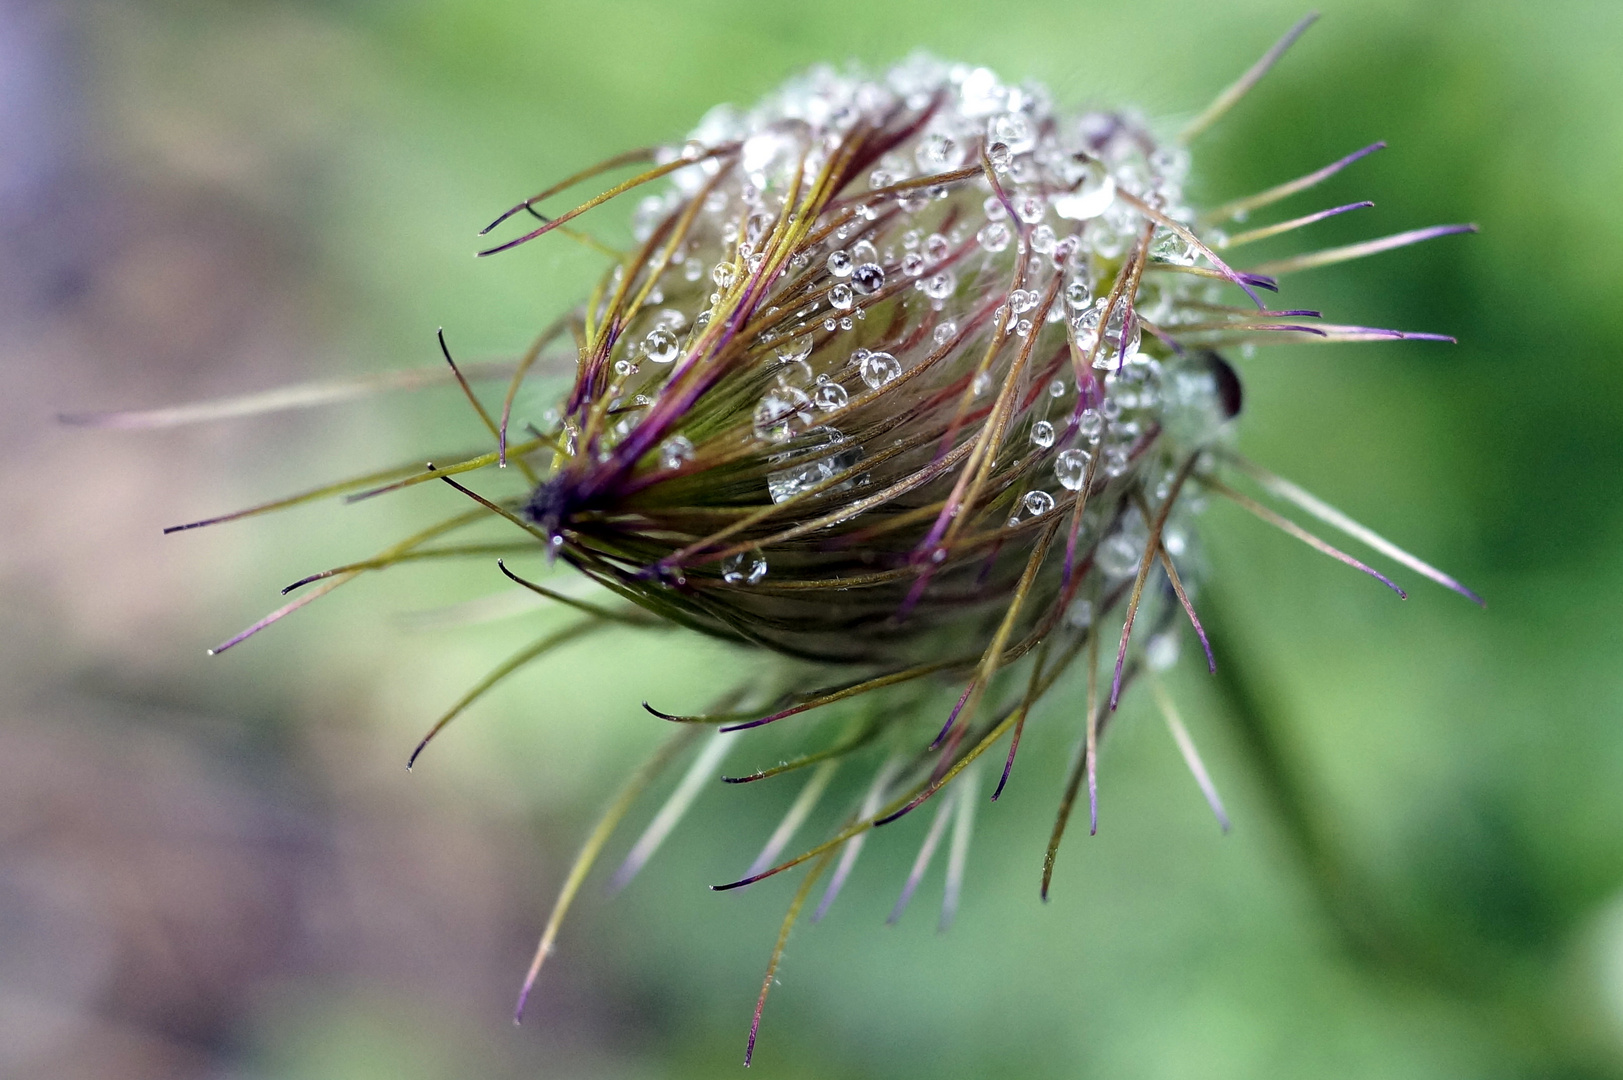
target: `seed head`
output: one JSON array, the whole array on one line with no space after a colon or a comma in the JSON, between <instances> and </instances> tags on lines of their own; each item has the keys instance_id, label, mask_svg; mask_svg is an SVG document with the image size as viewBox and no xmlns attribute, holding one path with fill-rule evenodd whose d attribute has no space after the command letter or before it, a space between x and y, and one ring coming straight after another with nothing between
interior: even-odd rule
<instances>
[{"instance_id":1,"label":"seed head","mask_svg":"<svg viewBox=\"0 0 1623 1080\"><path fill-rule=\"evenodd\" d=\"M569 564L646 607L710 633L821 663L868 666L938 660L975 664L1003 623L1012 662L1060 625L1061 599L1105 591L1131 577L1144 547L1130 492L1161 498L1239 408L1238 380L1208 344L1223 331L1225 286L1254 286L1211 255L1181 190L1189 157L1122 113L1056 114L1041 88L1007 86L990 72L917 57L879 77L817 68L746 113L715 109L683 144L652 155L667 190L644 198L634 216L637 249L613 266L573 326L582 343L576 380L551 434L557 453L521 512Z\"/></svg>"},{"instance_id":2,"label":"seed head","mask_svg":"<svg viewBox=\"0 0 1623 1080\"><path fill-rule=\"evenodd\" d=\"M494 682L559 645L608 626L681 626L791 658L718 691L708 714L654 713L682 726L611 804L567 878L525 983L526 995L589 868L640 791L705 727L718 727L614 878L623 885L650 857L734 745L731 734L858 698L848 734L732 783L810 770L798 799L736 888L809 862L770 960L749 1043L791 926L823 871L834 871L813 917L820 918L846 881L868 832L936 798L935 818L891 918L899 917L951 823L943 926L956 910L976 802L978 758L1010 736L994 801L1009 780L1025 722L1047 692L1079 665L1088 708L1042 868L1044 897L1073 803L1086 783L1094 829L1099 742L1125 686L1144 673L1176 743L1224 829L1228 818L1174 705L1152 675L1173 662L1184 617L1216 670L1195 606L1193 515L1214 493L1405 595L1389 578L1227 483L1234 474L1312 518L1475 600L1459 583L1230 448L1227 438L1242 401L1240 380L1219 350L1279 343L1448 338L1323 322L1315 311L1270 308L1279 276L1473 228L1426 228L1235 270L1226 259L1245 246L1369 204L1353 203L1230 234L1223 228L1309 188L1381 147L1379 143L1272 189L1200 212L1185 200L1189 142L1239 100L1313 18L1309 16L1175 138L1127 112L1059 110L1040 86L1007 84L991 71L917 56L881 74L813 68L749 110L713 109L683 143L621 155L513 207L486 234L525 213L540 224L481 253L504 251L557 230L601 248L570 223L612 197L640 187L631 251L617 254L587 300L542 334L514 368L499 420L486 410L468 380L491 372L449 366L498 446L454 464L371 476L193 525L210 524L345 490L357 498L442 479L476 504L367 559L304 578L286 590L322 583L220 646L220 652L357 575L414 559L490 554L490 544L434 545L493 514L525 531L524 547L570 565L610 594L601 604L501 571L582 617L503 662L438 720L422 746ZM573 340L573 386L523 442L508 444L516 395L537 362ZM844 761L872 767L862 794L820 843L781 858ZM294 389L271 398L100 419L121 426L146 426L350 396L352 383ZM555 218L539 208L567 187L639 163L647 170ZM456 477L511 462L524 488L487 496Z\"/></svg>"}]
</instances>

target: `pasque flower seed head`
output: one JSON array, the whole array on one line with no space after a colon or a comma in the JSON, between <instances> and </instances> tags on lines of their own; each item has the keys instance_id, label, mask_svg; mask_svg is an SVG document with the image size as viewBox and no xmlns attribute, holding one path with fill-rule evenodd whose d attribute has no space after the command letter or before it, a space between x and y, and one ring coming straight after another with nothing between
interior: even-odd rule
<instances>
[{"instance_id":1,"label":"pasque flower seed head","mask_svg":"<svg viewBox=\"0 0 1623 1080\"><path fill-rule=\"evenodd\" d=\"M495 515L520 532L516 553L541 552L601 586L602 600L552 588L501 567L513 581L579 613L495 669L437 722L423 744L494 682L558 645L611 626L685 627L788 659L749 667L704 715L657 714L681 727L607 810L566 882L525 985L526 994L588 869L637 793L691 741L718 727L615 877L623 885L653 853L744 730L823 709L850 714L847 733L734 783L806 771L810 778L750 870L726 890L808 863L760 992L763 1003L790 927L818 880L827 880L817 918L839 893L869 832L933 799L935 817L892 917L899 916L950 824L944 925L958 906L982 757L1008 737L993 800L1009 780L1024 726L1051 688L1075 672L1087 698L1081 743L1043 863L1044 896L1071 807L1085 782L1095 828L1098 743L1126 685L1174 661L1182 622L1216 665L1195 608L1195 514L1209 495L1225 498L1403 593L1385 576L1228 484L1230 474L1412 569L1470 596L1458 583L1232 450L1228 438L1243 392L1224 350L1272 343L1428 339L1439 336L1325 323L1318 312L1271 307L1280 276L1469 228L1445 225L1236 269L1233 255L1250 243L1370 205L1360 202L1237 232L1224 232L1380 148L1369 146L1304 177L1212 209L1188 202L1189 143L1238 100L1311 20L1305 20L1182 132L1170 137L1129 112L1063 110L1043 88L920 54L882 73L815 67L747 110L717 107L681 143L621 155L520 203L485 230L532 226L481 254L502 252L558 231L592 244L575 219L614 196L638 189L631 250L616 253L589 297L541 335L514 368L500 413L485 408L465 377L490 374L449 364L498 446L453 464L411 468L321 490L374 494L439 479L474 501L469 508L379 553L289 586L320 584L220 647L226 648L356 575L412 559L489 554L489 545L443 546L441 539ZM821 842L782 857L842 765L870 771ZM574 381L555 409L534 418L515 405L527 380L567 351ZM645 170L564 214L542 210L567 187L638 164ZM1224 826L1222 803L1161 686L1154 688L1182 752ZM330 385L283 394L282 405L343 395Z\"/></svg>"}]
</instances>

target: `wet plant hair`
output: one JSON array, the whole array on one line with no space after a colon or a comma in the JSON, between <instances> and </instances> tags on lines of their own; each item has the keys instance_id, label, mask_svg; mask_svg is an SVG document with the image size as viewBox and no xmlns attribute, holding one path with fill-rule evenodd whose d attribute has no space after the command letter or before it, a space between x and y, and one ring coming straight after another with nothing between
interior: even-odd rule
<instances>
[{"instance_id":1,"label":"wet plant hair","mask_svg":"<svg viewBox=\"0 0 1623 1080\"><path fill-rule=\"evenodd\" d=\"M489 431L493 447L448 464L403 466L189 526L213 524L321 497L365 498L432 481L457 489L469 506L377 554L294 582L295 599L213 650L220 652L358 575L414 560L542 553L596 584L588 591L536 582L497 562L509 580L579 615L500 664L438 719L411 757L495 682L565 643L614 626L688 629L778 656L697 715L647 709L677 730L611 801L567 877L523 986L519 1011L591 866L639 794L696 741L704 744L613 880L623 886L653 854L744 732L848 702L845 728L784 763L724 779L737 785L804 771L809 777L748 873L716 889L731 890L806 864L763 980L745 1063L790 929L821 880L820 919L846 882L868 833L934 800L934 817L891 918L899 917L951 826L943 927L957 909L975 806L1009 784L1026 720L1079 663L1087 708L1040 872L1045 899L1062 836L1084 786L1096 829L1098 745L1127 686L1145 681L1220 824L1228 825L1218 794L1156 672L1172 663L1185 624L1217 667L1195 605L1194 518L1210 496L1225 499L1404 595L1391 579L1232 485L1241 483L1476 601L1459 583L1232 450L1229 437L1244 395L1225 350L1278 343L1448 339L1439 335L1326 323L1318 312L1271 306L1281 276L1472 228L1443 225L1236 269L1231 260L1249 244L1371 205L1363 201L1226 233L1381 148L1377 142L1296 180L1201 212L1184 199L1190 143L1241 98L1313 19L1310 15L1180 133L1167 139L1131 113L1058 111L1042 88L919 55L881 74L813 68L748 111L718 107L681 143L616 156L514 206L483 231L519 230L480 253L491 256L559 232L601 248L574 221L609 199L640 188L630 251L609 251L609 268L584 302L538 336L516 364L460 368L445 348L446 365ZM304 404L435 379L413 372L301 387L256 399L83 420L137 427ZM822 840L783 856L844 765L866 765L870 777ZM573 383L555 407L528 417L520 392L559 355L573 357ZM565 213L545 209L565 189L631 166L642 170ZM513 530L508 543L450 543L445 539L496 516ZM472 380L506 378L499 409L473 392ZM981 759L1008 737L994 783L982 783Z\"/></svg>"}]
</instances>

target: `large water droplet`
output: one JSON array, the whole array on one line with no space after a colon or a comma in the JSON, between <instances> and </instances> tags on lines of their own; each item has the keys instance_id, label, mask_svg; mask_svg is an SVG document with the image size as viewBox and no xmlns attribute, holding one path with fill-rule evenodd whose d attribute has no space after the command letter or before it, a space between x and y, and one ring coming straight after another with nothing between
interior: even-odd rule
<instances>
[{"instance_id":1,"label":"large water droplet","mask_svg":"<svg viewBox=\"0 0 1623 1080\"><path fill-rule=\"evenodd\" d=\"M1195 264L1196 258L1195 248L1183 237L1170 231L1161 232L1152 244L1150 253L1152 258L1167 263L1186 266Z\"/></svg>"},{"instance_id":2,"label":"large water droplet","mask_svg":"<svg viewBox=\"0 0 1623 1080\"><path fill-rule=\"evenodd\" d=\"M877 263L871 262L859 264L852 272L851 282L857 292L863 295L871 295L883 287L885 279L885 272Z\"/></svg>"},{"instance_id":3,"label":"large water droplet","mask_svg":"<svg viewBox=\"0 0 1623 1080\"><path fill-rule=\"evenodd\" d=\"M1099 544L1095 556L1095 564L1107 577L1123 577L1137 569L1143 554L1143 542L1134 536L1119 530Z\"/></svg>"},{"instance_id":4,"label":"large water droplet","mask_svg":"<svg viewBox=\"0 0 1623 1080\"><path fill-rule=\"evenodd\" d=\"M829 381L821 381L813 388L812 397L814 405L819 409L826 411L832 411L842 408L848 403L849 395L845 388L840 384Z\"/></svg>"},{"instance_id":5,"label":"large water droplet","mask_svg":"<svg viewBox=\"0 0 1623 1080\"><path fill-rule=\"evenodd\" d=\"M1036 141L1036 132L1030 118L1022 113L1011 112L992 117L988 124L987 133L988 142L1003 143L1011 156L1024 153L1032 149Z\"/></svg>"},{"instance_id":6,"label":"large water droplet","mask_svg":"<svg viewBox=\"0 0 1623 1080\"><path fill-rule=\"evenodd\" d=\"M920 168L930 173L947 171L955 168L962 164L964 156L964 148L956 139L943 133L936 132L927 135L921 140L915 152L915 158Z\"/></svg>"},{"instance_id":7,"label":"large water droplet","mask_svg":"<svg viewBox=\"0 0 1623 1080\"><path fill-rule=\"evenodd\" d=\"M805 360L813 350L814 338L811 333L806 333L793 338L778 346L776 353L780 360L787 363L792 363Z\"/></svg>"},{"instance_id":8,"label":"large water droplet","mask_svg":"<svg viewBox=\"0 0 1623 1080\"><path fill-rule=\"evenodd\" d=\"M934 300L944 300L951 296L956 289L957 281L956 277L951 271L944 271L933 275L922 281L922 290L926 296Z\"/></svg>"},{"instance_id":9,"label":"large water droplet","mask_svg":"<svg viewBox=\"0 0 1623 1080\"><path fill-rule=\"evenodd\" d=\"M1032 443L1040 448L1046 449L1054 445L1056 434L1053 424L1048 421L1038 421L1032 425L1030 436Z\"/></svg>"},{"instance_id":10,"label":"large water droplet","mask_svg":"<svg viewBox=\"0 0 1623 1080\"><path fill-rule=\"evenodd\" d=\"M902 370L900 362L893 355L886 352L872 352L862 358L860 365L861 376L865 384L873 389L877 389L899 377Z\"/></svg>"},{"instance_id":11,"label":"large water droplet","mask_svg":"<svg viewBox=\"0 0 1623 1080\"><path fill-rule=\"evenodd\" d=\"M779 385L769 389L758 402L754 411L753 425L756 436L773 442L785 442L813 418L810 396L798 388Z\"/></svg>"},{"instance_id":12,"label":"large water droplet","mask_svg":"<svg viewBox=\"0 0 1623 1080\"><path fill-rule=\"evenodd\" d=\"M1103 214L1115 200L1116 186L1114 178L1108 174L1101 175L1090 173L1075 191L1058 196L1053 201L1054 212L1061 218L1078 221L1089 220Z\"/></svg>"},{"instance_id":13,"label":"large water droplet","mask_svg":"<svg viewBox=\"0 0 1623 1080\"><path fill-rule=\"evenodd\" d=\"M1053 510L1055 505L1055 498L1049 493L1042 490L1034 490L1026 492L1022 499L1022 509L1033 517L1041 516Z\"/></svg>"},{"instance_id":14,"label":"large water droplet","mask_svg":"<svg viewBox=\"0 0 1623 1080\"><path fill-rule=\"evenodd\" d=\"M642 354L655 363L667 364L676 360L680 352L680 343L674 334L663 328L656 328L646 335L641 345Z\"/></svg>"},{"instance_id":15,"label":"large water droplet","mask_svg":"<svg viewBox=\"0 0 1623 1080\"><path fill-rule=\"evenodd\" d=\"M1082 487L1089 458L1088 452L1072 447L1060 453L1056 460L1054 468L1055 475L1062 486L1068 490L1075 491Z\"/></svg>"}]
</instances>

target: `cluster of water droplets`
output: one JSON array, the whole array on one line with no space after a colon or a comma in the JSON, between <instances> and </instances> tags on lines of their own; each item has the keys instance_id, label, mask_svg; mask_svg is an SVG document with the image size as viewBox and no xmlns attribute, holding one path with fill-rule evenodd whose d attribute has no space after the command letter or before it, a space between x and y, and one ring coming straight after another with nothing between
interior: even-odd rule
<instances>
[{"instance_id":1,"label":"cluster of water droplets","mask_svg":"<svg viewBox=\"0 0 1623 1080\"><path fill-rule=\"evenodd\" d=\"M1168 350L1145 331L1199 321L1219 288L1210 278L1176 272L1196 264L1195 216L1183 197L1188 154L1158 141L1136 117L1116 112L1058 113L1041 86L1006 84L988 69L944 62L920 53L879 76L823 66L797 77L748 111L722 105L705 116L684 143L660 151L660 162L691 161L671 174L665 191L643 197L633 218L633 237L644 242L680 215L694 213L686 240L661 256L641 309L613 348L614 438L624 438L705 339L713 320L742 289L756 289L749 318L762 368L748 429L774 463L763 493L776 503L806 492L846 491L865 452L840 432L842 421L926 360L943 367L983 351L994 333L1010 339L998 363L969 380L971 395L984 399L1001 387L1010 356L1035 337L1039 351L1068 343L1091 371L1080 386L1070 362L1052 374L1010 430L1038 460L1034 482L1011 494L1009 525L1047 516L1090 472L1109 481L1136 467L1140 446L1163 429L1196 444L1213 438L1223 419L1209 369ZM899 122L917 117L916 129L865 168L824 211L826 226L764 276L781 223L859 126ZM1150 261L1132 297L1109 299L1129 253L1147 237ZM680 470L696 457L691 439L674 434L651 456L663 470ZM987 301L1000 301L996 319L974 318ZM728 581L758 581L751 564ZM937 183L930 178L968 169L973 172ZM1100 567L1113 563L1102 545Z\"/></svg>"}]
</instances>

